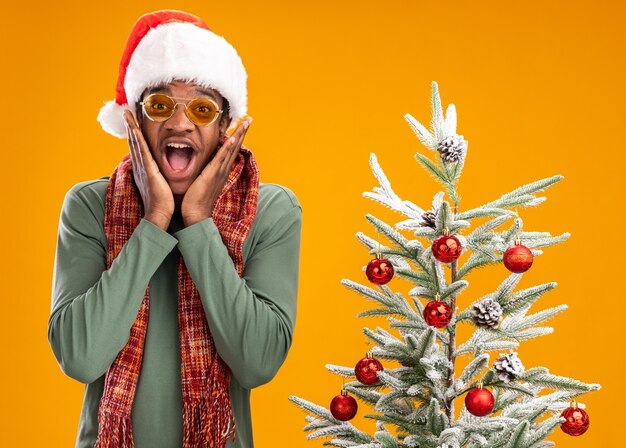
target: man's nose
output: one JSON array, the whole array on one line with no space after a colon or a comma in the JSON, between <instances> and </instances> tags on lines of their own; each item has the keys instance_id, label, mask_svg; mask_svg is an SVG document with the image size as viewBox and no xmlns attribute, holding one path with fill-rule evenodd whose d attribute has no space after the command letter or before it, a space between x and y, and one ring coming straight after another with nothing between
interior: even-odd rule
<instances>
[{"instance_id":1,"label":"man's nose","mask_svg":"<svg viewBox=\"0 0 626 448\"><path fill-rule=\"evenodd\" d=\"M174 131L180 132L191 131L194 129L195 125L190 121L185 112L185 104L176 104L175 110L173 114L165 123L167 129Z\"/></svg>"}]
</instances>

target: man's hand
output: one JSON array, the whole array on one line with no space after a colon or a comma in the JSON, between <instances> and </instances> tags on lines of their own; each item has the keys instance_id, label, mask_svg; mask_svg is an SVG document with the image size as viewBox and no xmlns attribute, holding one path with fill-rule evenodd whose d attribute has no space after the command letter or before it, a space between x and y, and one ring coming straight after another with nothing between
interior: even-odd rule
<instances>
[{"instance_id":1,"label":"man's hand","mask_svg":"<svg viewBox=\"0 0 626 448\"><path fill-rule=\"evenodd\" d=\"M141 195L144 207L145 219L165 230L168 228L175 206L172 190L160 171L151 153L140 129L131 111L125 109L124 118L128 136L128 143L130 151L134 179Z\"/></svg>"},{"instance_id":2,"label":"man's hand","mask_svg":"<svg viewBox=\"0 0 626 448\"><path fill-rule=\"evenodd\" d=\"M222 146L217 148L215 155L186 191L181 206L181 212L185 228L212 216L214 205L227 180L233 164L236 159L244 137L253 118L249 117L240 123L231 136L226 140Z\"/></svg>"}]
</instances>

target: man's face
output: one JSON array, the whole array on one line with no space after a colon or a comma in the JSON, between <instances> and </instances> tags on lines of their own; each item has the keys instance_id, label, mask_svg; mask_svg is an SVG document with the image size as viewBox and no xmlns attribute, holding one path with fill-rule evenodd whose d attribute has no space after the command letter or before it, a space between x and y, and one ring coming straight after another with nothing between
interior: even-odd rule
<instances>
[{"instance_id":1,"label":"man's face","mask_svg":"<svg viewBox=\"0 0 626 448\"><path fill-rule=\"evenodd\" d=\"M177 204L179 204L188 188L212 159L216 151L221 137L226 131L230 122L230 118L221 116L208 126L197 126L186 116L183 104L178 104L174 113L170 118L163 122L156 122L145 116L140 105L137 111L137 119L152 155L160 170L172 190ZM206 97L213 99L222 110L223 98L216 90L203 87L196 84L175 80L171 82L147 89L142 96L142 100L154 93L164 93L174 98L177 103L186 103L193 98ZM187 148L175 149L172 144L177 146L188 145L191 149Z\"/></svg>"}]
</instances>

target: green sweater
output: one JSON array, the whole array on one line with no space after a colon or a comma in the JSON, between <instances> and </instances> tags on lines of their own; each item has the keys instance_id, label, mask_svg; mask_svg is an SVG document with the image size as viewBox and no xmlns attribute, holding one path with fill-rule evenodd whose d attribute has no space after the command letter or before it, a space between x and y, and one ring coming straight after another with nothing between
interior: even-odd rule
<instances>
[{"instance_id":1,"label":"green sweater","mask_svg":"<svg viewBox=\"0 0 626 448\"><path fill-rule=\"evenodd\" d=\"M111 266L106 270L106 239L103 226L107 177L78 183L66 194L60 216L53 279L51 313L48 325L48 338L57 361L65 374L86 385L75 448L93 448L98 434L98 410L103 391L105 373L127 342L146 289L150 283L150 310L142 364L131 415L135 448L173 448L182 446L182 405L180 351L177 306L178 293L176 263L178 254L182 254L190 274L199 291L209 327L219 354L231 369L230 395L237 428L235 444L230 440L226 447L253 447L250 405L250 389L271 381L285 359L292 341L296 314L302 210L297 198L288 188L275 184L260 184L257 213L249 234L243 246L244 276L240 278L212 218L208 218L185 228L180 215L174 216L167 232L143 218Z\"/></svg>"}]
</instances>

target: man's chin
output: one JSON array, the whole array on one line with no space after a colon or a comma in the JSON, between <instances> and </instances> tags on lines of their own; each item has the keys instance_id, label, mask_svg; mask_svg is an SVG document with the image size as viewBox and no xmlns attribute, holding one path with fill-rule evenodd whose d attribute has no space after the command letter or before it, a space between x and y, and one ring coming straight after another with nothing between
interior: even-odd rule
<instances>
[{"instance_id":1,"label":"man's chin","mask_svg":"<svg viewBox=\"0 0 626 448\"><path fill-rule=\"evenodd\" d=\"M184 196L192 182L191 180L172 180L165 178L171 190L174 195Z\"/></svg>"}]
</instances>

